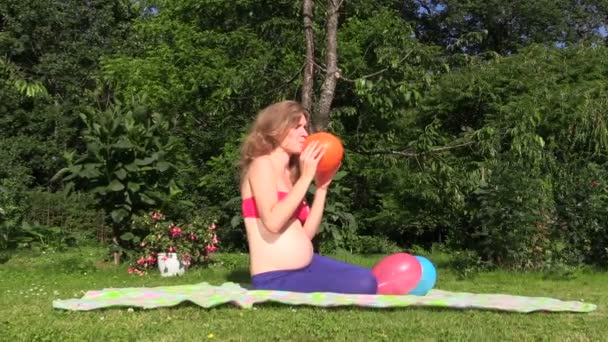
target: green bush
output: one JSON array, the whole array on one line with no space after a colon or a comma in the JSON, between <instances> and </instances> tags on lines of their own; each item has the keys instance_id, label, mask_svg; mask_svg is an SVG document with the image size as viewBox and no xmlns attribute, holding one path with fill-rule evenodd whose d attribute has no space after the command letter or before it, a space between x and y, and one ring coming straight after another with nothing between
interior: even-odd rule
<instances>
[{"instance_id":1,"label":"green bush","mask_svg":"<svg viewBox=\"0 0 608 342\"><path fill-rule=\"evenodd\" d=\"M555 228L559 235L563 236L566 242L563 253L565 260L569 263L585 263L595 265L608 265L608 173L604 167L591 163L580 167L573 166L561 168L556 176L555 189L555 198L557 217Z\"/></svg>"},{"instance_id":2,"label":"green bush","mask_svg":"<svg viewBox=\"0 0 608 342\"><path fill-rule=\"evenodd\" d=\"M28 206L23 218L27 222L34 223L48 227L59 227L67 234L77 239L79 245L95 243L96 233L104 228L104 216L102 212L96 208L96 203L92 194L80 192L50 192L44 189L39 188L27 192L26 195Z\"/></svg>"},{"instance_id":3,"label":"green bush","mask_svg":"<svg viewBox=\"0 0 608 342\"><path fill-rule=\"evenodd\" d=\"M6 250L18 248L32 248L40 250L45 250L51 248L59 249L72 245L89 243L94 241L95 232L102 223L100 213L91 208L93 204L91 197L83 194L68 195L64 193L52 193L42 189L28 189L16 179L10 178L1 180L0 187L0 250Z\"/></svg>"},{"instance_id":4,"label":"green bush","mask_svg":"<svg viewBox=\"0 0 608 342\"><path fill-rule=\"evenodd\" d=\"M106 223L112 227L113 241L111 251L115 253L115 261L118 262L120 253L128 246L121 237L128 226L131 216L151 208L162 208L176 197L183 190L177 182L177 174L184 168L187 157L181 140L171 133L175 123L166 116L150 110L146 105L146 98L134 98L126 104L117 101L107 106L105 110L91 108L80 116L87 129L82 133L86 144L86 152L77 156L75 151L65 153L68 166L59 171L54 178L66 180L68 188L82 189L95 196L98 209L107 214Z\"/></svg>"},{"instance_id":5,"label":"green bush","mask_svg":"<svg viewBox=\"0 0 608 342\"><path fill-rule=\"evenodd\" d=\"M17 233L13 240L17 243L17 247L30 249L35 252L50 251L63 251L68 247L74 247L77 243L77 238L62 228L55 226L46 226L34 223L34 225L24 221L18 228Z\"/></svg>"},{"instance_id":6,"label":"green bush","mask_svg":"<svg viewBox=\"0 0 608 342\"><path fill-rule=\"evenodd\" d=\"M320 241L318 250L322 253L333 253L339 250L345 250L355 254L384 254L386 255L394 253L401 252L402 250L396 243L381 235L376 236L362 235L350 235L347 239L341 240L339 245L336 243L339 241L332 239L327 239Z\"/></svg>"},{"instance_id":7,"label":"green bush","mask_svg":"<svg viewBox=\"0 0 608 342\"><path fill-rule=\"evenodd\" d=\"M465 239L468 240L467 247L476 252L485 260L498 265L517 268L536 268L543 265L552 246L552 226L554 218L554 208L551 178L529 170L523 164L504 162L499 164L492 172L487 184L476 191L471 204L471 225Z\"/></svg>"},{"instance_id":8,"label":"green bush","mask_svg":"<svg viewBox=\"0 0 608 342\"><path fill-rule=\"evenodd\" d=\"M239 140L227 141L222 148L221 154L208 159L193 178L198 182L190 187L194 190L187 195L203 210L217 212L218 224L222 228L218 230L218 235L222 243L222 251L243 251L247 249L246 235L242 217L239 184L240 171L238 167L239 151Z\"/></svg>"},{"instance_id":9,"label":"green bush","mask_svg":"<svg viewBox=\"0 0 608 342\"><path fill-rule=\"evenodd\" d=\"M25 193L26 189L24 184L18 180L13 178L0 179L0 250L5 250L17 247L16 237L19 236L19 228L25 214L25 208L27 203Z\"/></svg>"}]
</instances>

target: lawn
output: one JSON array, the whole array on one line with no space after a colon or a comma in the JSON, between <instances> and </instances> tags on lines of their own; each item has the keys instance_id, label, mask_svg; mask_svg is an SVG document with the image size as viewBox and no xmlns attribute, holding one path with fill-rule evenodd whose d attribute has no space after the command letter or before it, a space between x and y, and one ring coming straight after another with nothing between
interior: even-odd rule
<instances>
[{"instance_id":1,"label":"lawn","mask_svg":"<svg viewBox=\"0 0 608 342\"><path fill-rule=\"evenodd\" d=\"M532 340L539 341L603 341L608 331L607 323L608 273L578 270L572 277L548 277L541 273L487 272L462 280L448 265L449 255L437 253L426 256L437 265L437 289L481 293L499 293L591 302L598 305L597 311L589 313L537 313L525 314L491 311L412 307L393 309L366 309L355 307L325 308L268 304L260 304L249 310L227 305L206 309L190 304L169 308L147 310L116 308L83 312L54 310L52 300L82 297L85 291L114 287L155 286L199 283L205 281L217 286L227 281L247 282L247 254L218 254L214 265L206 269L190 270L184 277L162 278L157 272L141 277L127 274L125 265L118 267L102 262L103 249L85 248L62 253L48 253L37 255L22 252L0 266L0 340L37 341L96 340L143 340L166 341L184 340L251 341L304 341L333 340L370 341L375 340L462 341ZM383 256L360 256L340 254L337 258L370 267Z\"/></svg>"}]
</instances>

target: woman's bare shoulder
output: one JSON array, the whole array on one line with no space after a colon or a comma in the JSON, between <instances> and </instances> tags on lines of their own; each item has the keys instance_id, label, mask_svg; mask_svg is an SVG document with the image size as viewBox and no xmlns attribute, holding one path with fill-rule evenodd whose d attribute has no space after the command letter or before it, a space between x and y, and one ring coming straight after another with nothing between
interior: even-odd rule
<instances>
[{"instance_id":1,"label":"woman's bare shoulder","mask_svg":"<svg viewBox=\"0 0 608 342\"><path fill-rule=\"evenodd\" d=\"M261 174L274 174L273 164L269 156L261 156L254 159L251 163L247 172L249 176L258 176Z\"/></svg>"},{"instance_id":2,"label":"woman's bare shoulder","mask_svg":"<svg viewBox=\"0 0 608 342\"><path fill-rule=\"evenodd\" d=\"M254 167L258 166L257 167L261 166L263 167L266 165L272 165L272 164L270 156L266 155L262 155L264 156L260 156L253 159L250 165L250 168Z\"/></svg>"},{"instance_id":3,"label":"woman's bare shoulder","mask_svg":"<svg viewBox=\"0 0 608 342\"><path fill-rule=\"evenodd\" d=\"M260 156L253 159L243 177L243 180L241 186L241 192L246 196L250 196L252 183L262 182L265 183L269 180L274 178L274 170L272 162L269 156Z\"/></svg>"},{"instance_id":4,"label":"woman's bare shoulder","mask_svg":"<svg viewBox=\"0 0 608 342\"><path fill-rule=\"evenodd\" d=\"M252 161L246 178L253 193L257 196L261 192L269 191L273 193L277 187L278 175L279 175L274 163L269 156L261 156Z\"/></svg>"}]
</instances>

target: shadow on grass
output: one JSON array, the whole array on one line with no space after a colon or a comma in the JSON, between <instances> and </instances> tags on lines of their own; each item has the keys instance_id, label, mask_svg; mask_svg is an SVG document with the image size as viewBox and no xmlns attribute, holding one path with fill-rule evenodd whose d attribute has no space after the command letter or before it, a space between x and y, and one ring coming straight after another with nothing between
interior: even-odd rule
<instances>
[{"instance_id":1,"label":"shadow on grass","mask_svg":"<svg viewBox=\"0 0 608 342\"><path fill-rule=\"evenodd\" d=\"M0 264L3 264L7 262L11 257L10 253L9 253L6 251L1 251L0 254Z\"/></svg>"},{"instance_id":2,"label":"shadow on grass","mask_svg":"<svg viewBox=\"0 0 608 342\"><path fill-rule=\"evenodd\" d=\"M239 284L242 287L246 289L250 289L251 287L249 270L246 268L242 268L238 269L235 269L229 272L226 278L227 281Z\"/></svg>"}]
</instances>

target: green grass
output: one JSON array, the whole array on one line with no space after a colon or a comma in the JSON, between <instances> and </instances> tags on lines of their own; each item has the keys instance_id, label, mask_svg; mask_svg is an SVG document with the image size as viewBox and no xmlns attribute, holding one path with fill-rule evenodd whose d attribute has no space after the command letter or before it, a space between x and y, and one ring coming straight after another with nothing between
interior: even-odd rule
<instances>
[{"instance_id":1,"label":"green grass","mask_svg":"<svg viewBox=\"0 0 608 342\"><path fill-rule=\"evenodd\" d=\"M116 267L99 261L104 253L99 249L81 249L65 253L15 256L0 266L0 340L35 341L96 340L159 341L191 340L244 341L311 341L326 340L373 341L377 340L404 341L496 341L500 340L537 341L591 341L604 340L608 332L607 323L608 274L590 271L577 271L572 279L548 278L539 273L514 273L499 271L480 274L467 280L459 280L455 272L447 266L448 256L439 254L428 256L437 266L438 279L436 288L444 290L551 297L564 300L584 300L598 305L598 309L591 313L539 313L523 314L492 311L446 309L419 307L392 309L367 309L355 307L327 308L282 305L278 304L258 304L251 311L228 305L205 309L189 303L177 307L149 310L130 310L126 308L114 308L84 312L60 311L52 308L52 300L82 297L85 291L112 287L153 286L199 283L204 281L217 285L227 281L247 282L247 255L231 254L217 254L218 263L207 269L190 270L184 277L162 278L156 272L143 277L128 275L125 266ZM337 258L370 267L383 256L368 257L340 254Z\"/></svg>"}]
</instances>

